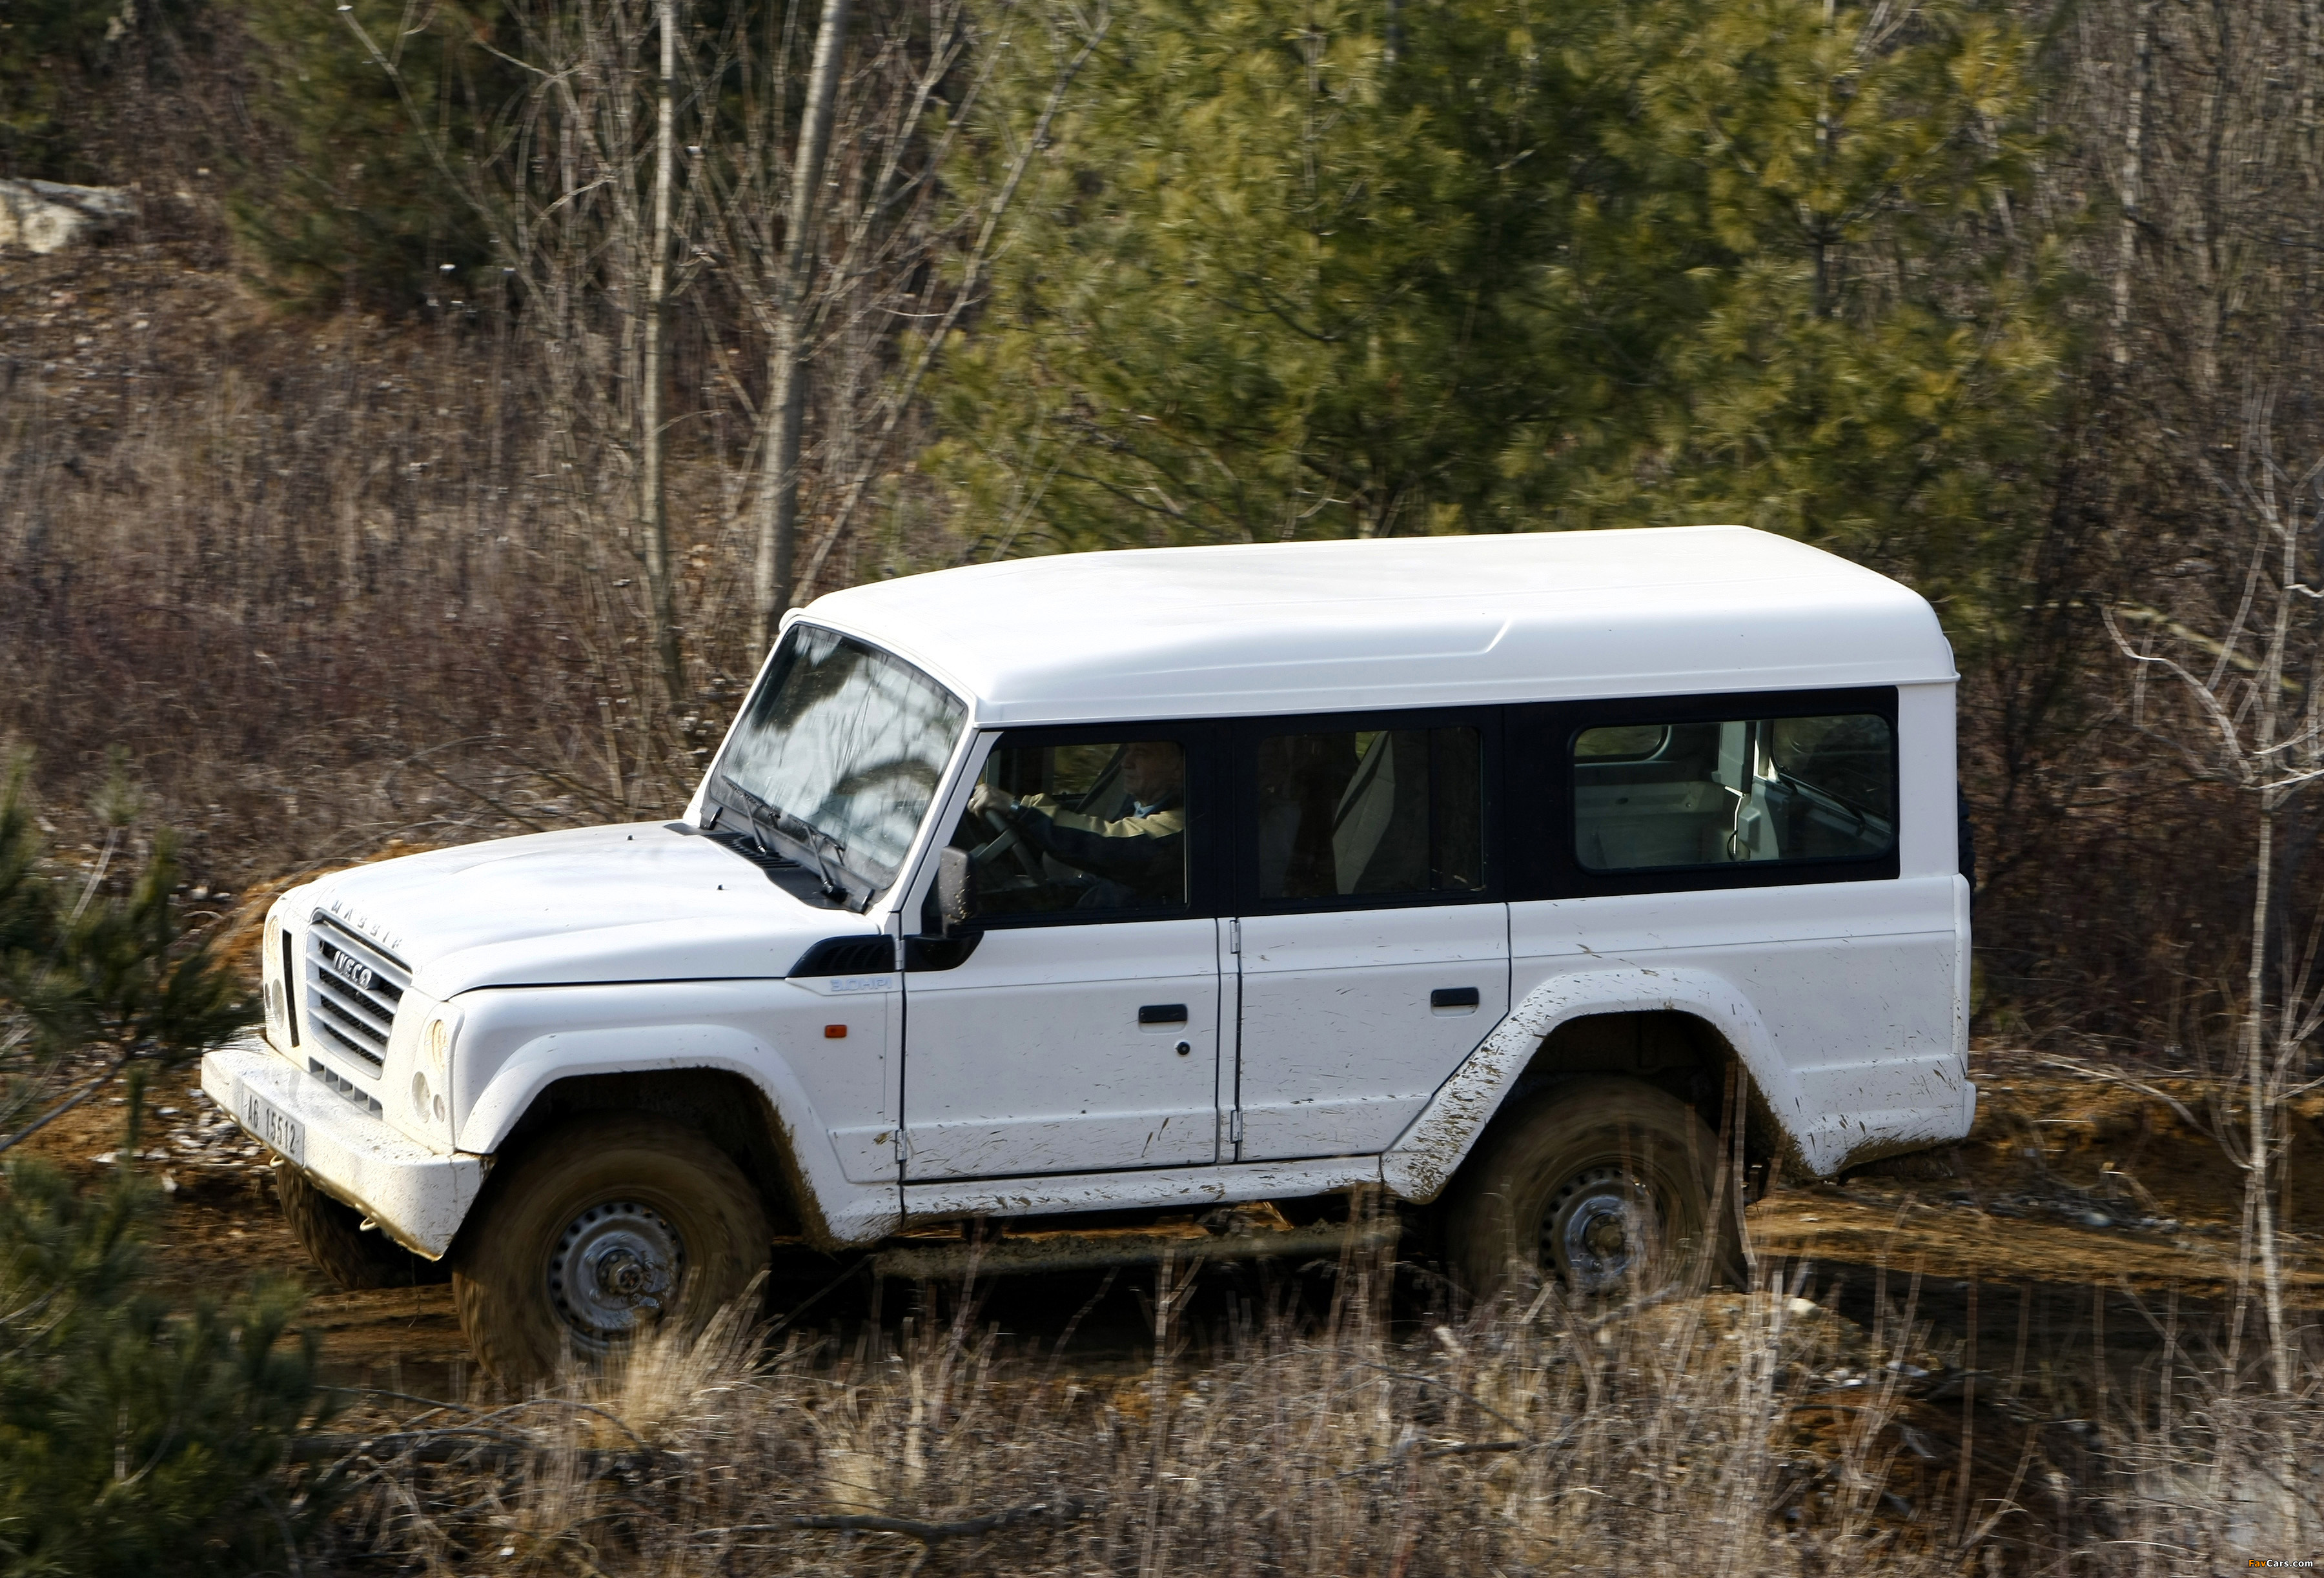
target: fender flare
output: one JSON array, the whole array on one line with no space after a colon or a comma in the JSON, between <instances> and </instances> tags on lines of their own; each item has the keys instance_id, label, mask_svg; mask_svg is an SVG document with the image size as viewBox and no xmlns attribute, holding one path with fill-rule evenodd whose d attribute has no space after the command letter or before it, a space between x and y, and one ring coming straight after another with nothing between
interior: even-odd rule
<instances>
[{"instance_id":1,"label":"fender flare","mask_svg":"<svg viewBox=\"0 0 2324 1578\"><path fill-rule=\"evenodd\" d=\"M1443 1084L1382 1158L1382 1182L1392 1195L1418 1204L1434 1200L1455 1174L1546 1038L1562 1024L1585 1016L1613 1013L1672 1012L1704 1020L1734 1050L1792 1145L1801 1144L1798 1085L1746 994L1713 971L1621 966L1554 976L1529 993Z\"/></svg>"},{"instance_id":2,"label":"fender flare","mask_svg":"<svg viewBox=\"0 0 2324 1578\"><path fill-rule=\"evenodd\" d=\"M536 1099L554 1083L581 1076L701 1069L738 1075L768 1101L776 1128L775 1144L789 1159L796 1206L812 1241L835 1245L872 1242L894 1231L901 1223L900 1196L895 1186L851 1182L803 1087L779 1051L768 1042L729 1025L696 1023L654 1026L651 1052L641 1052L636 1027L549 1032L524 1042L503 1060L461 1123L461 1149L488 1154L502 1145Z\"/></svg>"}]
</instances>

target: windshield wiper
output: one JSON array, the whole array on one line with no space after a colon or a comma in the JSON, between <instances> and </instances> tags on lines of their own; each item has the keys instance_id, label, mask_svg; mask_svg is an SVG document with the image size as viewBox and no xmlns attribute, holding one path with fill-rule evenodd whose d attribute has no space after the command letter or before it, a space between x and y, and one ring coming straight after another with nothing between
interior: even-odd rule
<instances>
[{"instance_id":1,"label":"windshield wiper","mask_svg":"<svg viewBox=\"0 0 2324 1578\"><path fill-rule=\"evenodd\" d=\"M784 853L771 847L761 827L761 817L768 819L776 833L804 850L816 867L821 894L852 911L857 907L853 893L839 876L840 867L828 857L823 845L828 844L844 853L844 845L795 814L787 812L726 777L725 787L742 801L753 841L765 854L780 857Z\"/></svg>"},{"instance_id":2,"label":"windshield wiper","mask_svg":"<svg viewBox=\"0 0 2324 1578\"><path fill-rule=\"evenodd\" d=\"M804 838L792 835L815 862L824 895L851 910L855 908L853 893L839 877L835 864L825 854L823 844L828 842L836 845L836 841L804 820L770 807L779 830L786 819L805 834Z\"/></svg>"}]
</instances>

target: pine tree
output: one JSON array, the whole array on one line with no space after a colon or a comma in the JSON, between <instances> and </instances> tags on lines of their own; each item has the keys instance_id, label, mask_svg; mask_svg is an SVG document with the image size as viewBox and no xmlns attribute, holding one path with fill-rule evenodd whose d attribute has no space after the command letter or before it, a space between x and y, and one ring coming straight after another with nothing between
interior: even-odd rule
<instances>
[{"instance_id":1,"label":"pine tree","mask_svg":"<svg viewBox=\"0 0 2324 1578\"><path fill-rule=\"evenodd\" d=\"M0 178L87 182L106 179L85 145L85 135L102 116L92 113L91 99L106 100L123 88L123 69L138 60L134 42L139 32L177 32L200 21L207 0L11 0L0 9Z\"/></svg>"},{"instance_id":2,"label":"pine tree","mask_svg":"<svg viewBox=\"0 0 2324 1578\"><path fill-rule=\"evenodd\" d=\"M1635 205L1616 222L1616 251L1652 261L1665 225L1696 237L1685 322L1660 348L1651 438L1631 449L1573 468L1545 447L1512 468L1584 524L1738 520L1812 541L1906 575L1944 605L1960 631L1989 629L1997 580L2014 564L2016 535L2037 505L2046 419L2067 346L2067 283L2056 245L2016 228L2035 149L2029 41L2003 18L1959 6L1926 5L1899 23L1882 10L1802 0L1686 0L1638 6L1629 25L1610 31L1599 57L1637 110L1603 134L1654 206Z\"/></svg>"},{"instance_id":3,"label":"pine tree","mask_svg":"<svg viewBox=\"0 0 2324 1578\"><path fill-rule=\"evenodd\" d=\"M1501 47L1443 13L1395 60L1367 25L1378 7L1318 4L1288 26L1279 7L1156 1L1123 19L1084 107L1063 126L1042 193L1028 203L981 332L948 370L946 460L990 510L1028 509L1050 546L1428 530L1449 512L1486 508L1497 491L1499 439L1517 424L1554 417L1565 392L1531 363L1517 314L1529 284L1510 262L1554 247L1580 89L1551 58Z\"/></svg>"},{"instance_id":4,"label":"pine tree","mask_svg":"<svg viewBox=\"0 0 2324 1578\"><path fill-rule=\"evenodd\" d=\"M205 1297L175 1316L147 1285L141 1236L158 1203L155 1188L124 1166L106 1188L78 1193L55 1170L25 1161L0 1169L0 1574L137 1575L279 1570L284 1546L312 1528L329 1509L336 1481L290 1471L288 1444L321 1414L313 1337L288 1330L300 1299L288 1284L270 1284L223 1304Z\"/></svg>"},{"instance_id":5,"label":"pine tree","mask_svg":"<svg viewBox=\"0 0 2324 1578\"><path fill-rule=\"evenodd\" d=\"M174 837L165 828L152 834L149 854L126 894L100 892L100 881L115 847L134 839L140 799L128 785L124 758L117 755L114 772L98 805L110 833L104 857L73 904L63 904L41 854L26 795L27 766L19 758L0 787L0 1152L123 1078L128 1081L132 1128L150 1075L189 1063L257 1018L255 1001L205 939L184 927L174 896L179 881ZM73 1060L85 1051L97 1054L93 1067Z\"/></svg>"},{"instance_id":6,"label":"pine tree","mask_svg":"<svg viewBox=\"0 0 2324 1578\"><path fill-rule=\"evenodd\" d=\"M1666 0L1536 5L1464 0L1425 7L1218 5L1146 0L1126 17L1084 104L1058 127L1043 190L1023 216L977 335L945 368L936 464L963 490L991 554L1126 544L1742 520L1834 546L1974 603L2021 513L2063 340L2055 273L2033 239L2010 233L2030 151L2027 41L1994 17L1925 6L1901 30L1868 8L1810 0Z\"/></svg>"},{"instance_id":7,"label":"pine tree","mask_svg":"<svg viewBox=\"0 0 2324 1578\"><path fill-rule=\"evenodd\" d=\"M120 1160L107 1183L78 1191L55 1169L12 1155L0 1164L0 1574L142 1574L261 1570L327 1510L332 1482L291 1470L287 1444L320 1415L312 1338L288 1332L300 1298L279 1282L173 1313L148 1283L141 1240L161 1196L136 1167L143 1079L153 1069L181 1065L249 1021L252 1006L232 975L180 924L171 895L178 883L170 839L161 834L127 894L105 893L95 877L58 885L26 796L27 765L18 757L0 780L0 1151L124 1077L130 1091ZM119 760L98 807L108 826L107 858L134 836L139 801ZM96 1073L70 1056L91 1047L104 1054Z\"/></svg>"},{"instance_id":8,"label":"pine tree","mask_svg":"<svg viewBox=\"0 0 2324 1578\"><path fill-rule=\"evenodd\" d=\"M257 0L243 23L269 63L251 110L263 133L235 176L230 206L236 234L259 281L279 298L325 307L348 301L404 312L418 307L438 287L440 269L464 274L492 262L491 243L460 188L460 172L469 161L486 155L520 92L518 74L504 58L515 47L515 30L503 7L445 1L417 15L381 0L336 7L293 0ZM394 75L382 69L365 37L391 52Z\"/></svg>"}]
</instances>

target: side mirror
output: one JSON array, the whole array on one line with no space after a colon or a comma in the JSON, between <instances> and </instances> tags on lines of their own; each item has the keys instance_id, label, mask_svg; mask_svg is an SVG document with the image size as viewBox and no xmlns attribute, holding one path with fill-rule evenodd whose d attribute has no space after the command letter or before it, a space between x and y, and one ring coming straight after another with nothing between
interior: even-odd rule
<instances>
[{"instance_id":1,"label":"side mirror","mask_svg":"<svg viewBox=\"0 0 2324 1578\"><path fill-rule=\"evenodd\" d=\"M940 936L950 938L970 931L976 911L975 873L968 851L949 845L939 849L935 894Z\"/></svg>"}]
</instances>

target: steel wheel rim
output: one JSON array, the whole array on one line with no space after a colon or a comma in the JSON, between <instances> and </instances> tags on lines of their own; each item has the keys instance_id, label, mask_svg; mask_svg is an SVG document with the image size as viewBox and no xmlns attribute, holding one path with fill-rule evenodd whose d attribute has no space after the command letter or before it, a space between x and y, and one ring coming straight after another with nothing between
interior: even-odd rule
<instances>
[{"instance_id":1,"label":"steel wheel rim","mask_svg":"<svg viewBox=\"0 0 2324 1578\"><path fill-rule=\"evenodd\" d=\"M685 1269L685 1245L675 1225L659 1211L635 1199L595 1204L577 1213L560 1234L547 1267L548 1288L554 1305L565 1324L586 1344L601 1344L624 1338L654 1323L674 1307Z\"/></svg>"},{"instance_id":2,"label":"steel wheel rim","mask_svg":"<svg viewBox=\"0 0 2324 1578\"><path fill-rule=\"evenodd\" d=\"M1650 1191L1625 1169L1603 1166L1586 1170L1568 1180L1552 1198L1541 1222L1540 1244L1545 1262L1561 1271L1573 1293L1593 1297L1618 1292L1650 1272L1661 1255L1662 1221Z\"/></svg>"}]
</instances>

